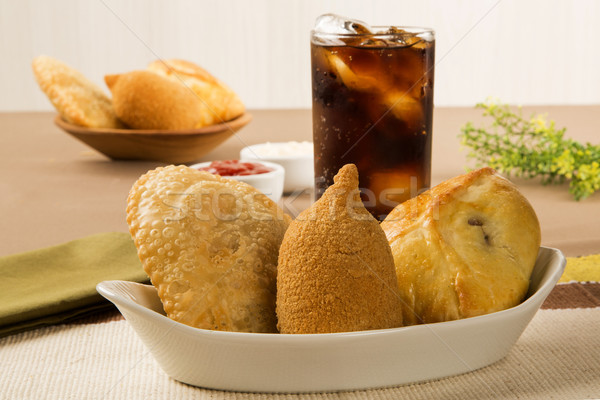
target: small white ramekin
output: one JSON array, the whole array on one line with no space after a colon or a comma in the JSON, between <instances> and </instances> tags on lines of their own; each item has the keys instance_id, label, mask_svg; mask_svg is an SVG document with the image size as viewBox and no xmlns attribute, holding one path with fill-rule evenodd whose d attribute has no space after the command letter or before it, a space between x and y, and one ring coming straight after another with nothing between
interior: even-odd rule
<instances>
[{"instance_id":1,"label":"small white ramekin","mask_svg":"<svg viewBox=\"0 0 600 400\"><path fill-rule=\"evenodd\" d=\"M248 146L242 149L240 153L240 159L244 160L262 162L271 162L279 164L283 166L285 170L284 193L290 193L298 190L302 190L314 187L314 159L313 154L286 155L278 156L273 155L265 156L259 156L260 152L259 148L266 145L271 146L286 146L288 143L265 143Z\"/></svg>"},{"instance_id":2,"label":"small white ramekin","mask_svg":"<svg viewBox=\"0 0 600 400\"><path fill-rule=\"evenodd\" d=\"M276 163L260 160L243 160L250 162L257 162L266 166L272 169L272 171L264 173L252 175L226 176L222 178L234 179L248 184L259 190L276 203L279 201L282 195L284 186L285 172L284 168L280 165ZM190 167L197 169L208 167L211 163L210 161L191 165Z\"/></svg>"}]
</instances>

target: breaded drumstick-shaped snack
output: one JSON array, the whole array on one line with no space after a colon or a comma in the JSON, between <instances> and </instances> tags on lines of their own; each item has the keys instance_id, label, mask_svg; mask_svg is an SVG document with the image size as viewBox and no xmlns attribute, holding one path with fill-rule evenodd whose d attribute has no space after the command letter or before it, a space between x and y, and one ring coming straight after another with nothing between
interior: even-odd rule
<instances>
[{"instance_id":1,"label":"breaded drumstick-shaped snack","mask_svg":"<svg viewBox=\"0 0 600 400\"><path fill-rule=\"evenodd\" d=\"M112 92L114 109L119 118L132 128L137 129L181 130L198 128L203 113L203 104L193 91L178 82L148 71L133 71L123 74L105 76L105 82Z\"/></svg>"},{"instance_id":2,"label":"breaded drumstick-shaped snack","mask_svg":"<svg viewBox=\"0 0 600 400\"><path fill-rule=\"evenodd\" d=\"M139 178L130 191L127 209L127 221L144 268L157 290L165 311L170 318L191 326L205 329L250 332L276 332L275 298L277 257L281 241L291 218L266 196L247 184L184 166L169 166L151 171Z\"/></svg>"},{"instance_id":3,"label":"breaded drumstick-shaped snack","mask_svg":"<svg viewBox=\"0 0 600 400\"><path fill-rule=\"evenodd\" d=\"M278 327L281 333L329 333L399 327L402 323L400 303L392 254L384 233L378 223L364 207L360 199L358 187L358 172L355 165L349 164L343 167L334 178L334 183L312 207L304 211L290 225L280 248L277 283L277 305Z\"/></svg>"}]
</instances>

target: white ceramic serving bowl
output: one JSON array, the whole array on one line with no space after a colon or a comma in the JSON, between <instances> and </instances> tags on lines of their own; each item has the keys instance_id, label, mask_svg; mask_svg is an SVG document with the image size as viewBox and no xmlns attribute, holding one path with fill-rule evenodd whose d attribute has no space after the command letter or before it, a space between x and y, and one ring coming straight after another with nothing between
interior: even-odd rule
<instances>
[{"instance_id":1,"label":"white ceramic serving bowl","mask_svg":"<svg viewBox=\"0 0 600 400\"><path fill-rule=\"evenodd\" d=\"M286 172L284 187L284 192L289 193L300 190L308 189L314 187L314 159L313 154L286 155L278 156L272 155L264 156L260 155L260 146L284 147L289 143L284 142L279 143L265 143L248 146L241 150L240 155L240 160L265 161L273 162L283 166Z\"/></svg>"},{"instance_id":2,"label":"white ceramic serving bowl","mask_svg":"<svg viewBox=\"0 0 600 400\"><path fill-rule=\"evenodd\" d=\"M260 160L251 160L257 162L273 169L273 171L252 175L230 176L224 176L224 178L234 179L248 184L259 190L276 203L279 201L282 195L284 186L284 181L286 172L282 166L276 163ZM207 167L212 163L210 162L204 162L191 165L190 167L197 169Z\"/></svg>"},{"instance_id":3,"label":"white ceramic serving bowl","mask_svg":"<svg viewBox=\"0 0 600 400\"><path fill-rule=\"evenodd\" d=\"M213 331L193 328L174 321L164 315L161 303L153 286L123 281L106 281L98 284L97 289L100 294L115 304L166 373L174 379L192 385L215 389L257 392L305 392L351 390L397 385L445 377L475 370L502 359L509 351L533 317L562 274L566 261L560 250L541 247L532 276L530 289L525 301L513 308L486 315L454 321L381 330L325 334L265 334Z\"/></svg>"}]
</instances>

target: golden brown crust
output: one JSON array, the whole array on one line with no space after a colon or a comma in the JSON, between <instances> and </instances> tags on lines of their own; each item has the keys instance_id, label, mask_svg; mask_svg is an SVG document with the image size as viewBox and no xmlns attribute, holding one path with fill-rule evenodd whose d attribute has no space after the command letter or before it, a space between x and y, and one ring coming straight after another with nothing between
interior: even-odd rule
<instances>
[{"instance_id":1,"label":"golden brown crust","mask_svg":"<svg viewBox=\"0 0 600 400\"><path fill-rule=\"evenodd\" d=\"M109 75L105 77L105 81L112 92L114 108L118 117L133 129L181 130L197 128L201 118L202 104L190 89L169 79L148 71L134 71L119 75Z\"/></svg>"},{"instance_id":2,"label":"golden brown crust","mask_svg":"<svg viewBox=\"0 0 600 400\"><path fill-rule=\"evenodd\" d=\"M234 119L244 113L245 107L237 94L221 81L196 64L187 61L175 59L168 60L157 60L148 65L148 70L172 80L189 88L197 95L200 100L202 109L197 127L207 126L224 122Z\"/></svg>"},{"instance_id":3,"label":"golden brown crust","mask_svg":"<svg viewBox=\"0 0 600 400\"><path fill-rule=\"evenodd\" d=\"M325 333L390 328L400 326L402 322L393 258L385 236L378 223L363 206L358 193L358 172L354 165L350 164L343 167L335 177L335 182L313 206L300 214L290 225L280 248L277 284L277 306L278 326L281 333Z\"/></svg>"},{"instance_id":4,"label":"golden brown crust","mask_svg":"<svg viewBox=\"0 0 600 400\"><path fill-rule=\"evenodd\" d=\"M89 80L78 71L55 59L47 56L40 56L33 59L32 66L35 77L41 89L47 96L62 117L66 121L77 125L94 128L123 128L114 111L110 100L99 87Z\"/></svg>"},{"instance_id":5,"label":"golden brown crust","mask_svg":"<svg viewBox=\"0 0 600 400\"><path fill-rule=\"evenodd\" d=\"M540 245L540 232L539 223L532 207L512 183L497 174L491 168L483 168L446 181L417 197L398 205L381 224L390 243L395 262L400 292L403 299L403 317L406 325L451 320L485 314L515 306L522 300L528 289L530 277Z\"/></svg>"},{"instance_id":6,"label":"golden brown crust","mask_svg":"<svg viewBox=\"0 0 600 400\"><path fill-rule=\"evenodd\" d=\"M290 220L273 201L249 185L184 166L169 166L151 171L139 178L130 191L127 208L127 220L143 266L157 289L167 315L172 319L191 326L207 329L250 332L276 332L275 298L277 257L280 243Z\"/></svg>"}]
</instances>

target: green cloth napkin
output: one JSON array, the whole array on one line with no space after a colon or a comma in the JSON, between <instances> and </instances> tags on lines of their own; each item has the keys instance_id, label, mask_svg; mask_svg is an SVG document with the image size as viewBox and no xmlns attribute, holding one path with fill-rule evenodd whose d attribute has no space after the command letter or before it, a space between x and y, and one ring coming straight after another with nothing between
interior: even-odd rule
<instances>
[{"instance_id":1,"label":"green cloth napkin","mask_svg":"<svg viewBox=\"0 0 600 400\"><path fill-rule=\"evenodd\" d=\"M124 280L142 282L149 281L137 256L136 249L129 233L111 232L94 235L59 245L0 258L0 337L45 325L60 323L78 317L101 310L113 307L96 292L96 284L105 280Z\"/></svg>"}]
</instances>

